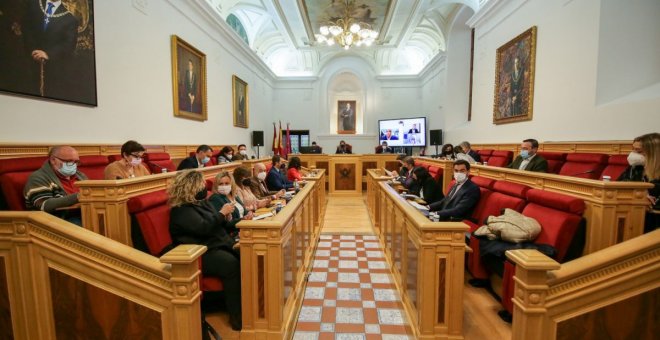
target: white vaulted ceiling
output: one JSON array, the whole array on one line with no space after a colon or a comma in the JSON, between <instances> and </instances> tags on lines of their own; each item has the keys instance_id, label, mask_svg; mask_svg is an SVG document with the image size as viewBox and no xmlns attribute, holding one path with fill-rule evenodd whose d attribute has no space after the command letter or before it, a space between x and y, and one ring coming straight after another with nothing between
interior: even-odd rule
<instances>
[{"instance_id":1,"label":"white vaulted ceiling","mask_svg":"<svg viewBox=\"0 0 660 340\"><path fill-rule=\"evenodd\" d=\"M475 13L485 0L356 0L357 4L366 8L373 8L372 17L377 25L373 27L380 33L376 44L369 47L354 47L347 51L338 46L326 46L314 42L314 35L319 32L310 14L339 0L205 0L208 6L201 6L204 10L213 12L224 20L231 14L235 15L241 22L247 34L250 49L254 51L276 75L288 77L318 75L329 62L343 56L357 56L365 60L372 68L374 73L380 75L414 75L420 72L433 58L446 52L447 36L458 13L466 7Z\"/></svg>"}]
</instances>

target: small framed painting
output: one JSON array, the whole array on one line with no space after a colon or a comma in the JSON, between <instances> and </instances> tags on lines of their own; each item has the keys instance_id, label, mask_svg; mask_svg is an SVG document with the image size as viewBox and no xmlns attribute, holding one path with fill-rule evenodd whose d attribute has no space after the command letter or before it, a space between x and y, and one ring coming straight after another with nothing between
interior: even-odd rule
<instances>
[{"instance_id":1,"label":"small framed painting","mask_svg":"<svg viewBox=\"0 0 660 340\"><path fill-rule=\"evenodd\" d=\"M338 100L337 107L337 115L338 119L337 124L337 134L356 134L356 100Z\"/></svg>"},{"instance_id":2,"label":"small framed painting","mask_svg":"<svg viewBox=\"0 0 660 340\"><path fill-rule=\"evenodd\" d=\"M248 128L249 114L248 84L244 81L235 75L233 75L232 80L233 113L233 125L237 127Z\"/></svg>"}]
</instances>

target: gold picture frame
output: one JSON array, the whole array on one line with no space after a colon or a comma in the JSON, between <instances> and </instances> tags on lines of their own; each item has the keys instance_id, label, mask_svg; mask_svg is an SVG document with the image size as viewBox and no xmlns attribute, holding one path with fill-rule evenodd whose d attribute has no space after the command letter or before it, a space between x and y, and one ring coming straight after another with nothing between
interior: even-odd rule
<instances>
[{"instance_id":1,"label":"gold picture frame","mask_svg":"<svg viewBox=\"0 0 660 340\"><path fill-rule=\"evenodd\" d=\"M201 121L207 121L207 89L206 66L206 55L176 35L171 35L172 65L173 103L174 116L184 118Z\"/></svg>"},{"instance_id":2,"label":"gold picture frame","mask_svg":"<svg viewBox=\"0 0 660 340\"><path fill-rule=\"evenodd\" d=\"M493 112L493 124L500 124L531 120L533 115L533 106L536 38L537 26L532 27L497 49L496 58L495 90Z\"/></svg>"},{"instance_id":3,"label":"gold picture frame","mask_svg":"<svg viewBox=\"0 0 660 340\"><path fill-rule=\"evenodd\" d=\"M337 134L356 134L356 126L357 104L357 100L337 100Z\"/></svg>"},{"instance_id":4,"label":"gold picture frame","mask_svg":"<svg viewBox=\"0 0 660 340\"><path fill-rule=\"evenodd\" d=\"M233 120L233 124L235 127L248 128L249 126L249 101L248 84L244 81L235 75L232 75L232 84Z\"/></svg>"}]
</instances>

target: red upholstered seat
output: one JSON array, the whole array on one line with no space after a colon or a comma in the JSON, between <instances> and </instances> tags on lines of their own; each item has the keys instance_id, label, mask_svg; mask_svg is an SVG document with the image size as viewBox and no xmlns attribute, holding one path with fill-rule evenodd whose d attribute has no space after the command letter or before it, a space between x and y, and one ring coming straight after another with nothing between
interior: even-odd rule
<instances>
[{"instance_id":1,"label":"red upholstered seat","mask_svg":"<svg viewBox=\"0 0 660 340\"><path fill-rule=\"evenodd\" d=\"M557 253L555 260L562 262L580 225L585 207L584 201L578 198L557 193L534 189L527 191L527 197L528 203L522 212L523 215L536 219L540 224L542 229L534 243L541 244L547 244L553 246ZM506 260L504 269L502 293L502 302L506 310L511 313L513 309L513 305L511 299L513 297L514 287L513 276L515 272L515 266Z\"/></svg>"},{"instance_id":2,"label":"red upholstered seat","mask_svg":"<svg viewBox=\"0 0 660 340\"><path fill-rule=\"evenodd\" d=\"M273 165L271 164L273 163L268 162L270 163L266 163L265 165L267 174L269 172Z\"/></svg>"},{"instance_id":3,"label":"red upholstered seat","mask_svg":"<svg viewBox=\"0 0 660 340\"><path fill-rule=\"evenodd\" d=\"M629 164L627 160L627 155L611 155L608 159L607 164L602 173L600 178L602 179L603 176L610 176L611 180L615 181L618 179L628 166Z\"/></svg>"},{"instance_id":4,"label":"red upholstered seat","mask_svg":"<svg viewBox=\"0 0 660 340\"><path fill-rule=\"evenodd\" d=\"M145 153L144 156L145 161L149 168L152 174L155 174L163 172L163 169L167 169L167 172L172 172L176 171L176 167L170 157L169 153L159 153L157 152L153 153Z\"/></svg>"},{"instance_id":5,"label":"red upholstered seat","mask_svg":"<svg viewBox=\"0 0 660 340\"><path fill-rule=\"evenodd\" d=\"M509 164L511 163L513 155L513 151L503 151L495 150L497 151L493 151L487 161L488 165L492 166L501 167L505 167ZM482 162L484 161L482 157Z\"/></svg>"},{"instance_id":6,"label":"red upholstered seat","mask_svg":"<svg viewBox=\"0 0 660 340\"><path fill-rule=\"evenodd\" d=\"M477 150L477 153L480 155L482 162L488 162L491 155L494 150L487 149L489 150Z\"/></svg>"},{"instance_id":7,"label":"red upholstered seat","mask_svg":"<svg viewBox=\"0 0 660 340\"><path fill-rule=\"evenodd\" d=\"M430 170L429 169L431 165L430 164L417 161L415 161L415 167L422 167L426 169L426 170Z\"/></svg>"},{"instance_id":8,"label":"red upholstered seat","mask_svg":"<svg viewBox=\"0 0 660 340\"><path fill-rule=\"evenodd\" d=\"M165 190L161 190L132 198L127 202L129 213L133 214L138 223L144 239L151 255L159 257L165 248L170 245L172 241L169 231L170 215L170 207L167 202L168 198L167 194ZM204 291L218 291L223 289L222 282L219 278L213 277L201 277L201 289Z\"/></svg>"},{"instance_id":9,"label":"red upholstered seat","mask_svg":"<svg viewBox=\"0 0 660 340\"><path fill-rule=\"evenodd\" d=\"M109 163L108 157L99 155L84 155L80 157L80 164L78 168L81 172L85 174L90 180L104 180L104 169Z\"/></svg>"},{"instance_id":10,"label":"red upholstered seat","mask_svg":"<svg viewBox=\"0 0 660 340\"><path fill-rule=\"evenodd\" d=\"M481 188L492 189L493 184L496 182L495 180L479 176L473 176L472 175L471 180Z\"/></svg>"},{"instance_id":11,"label":"red upholstered seat","mask_svg":"<svg viewBox=\"0 0 660 340\"><path fill-rule=\"evenodd\" d=\"M31 173L39 169L47 159L46 155L45 156L33 157L5 159L0 160L0 185L2 188L2 197L0 197L0 209L19 210L25 210L25 199L23 195L23 191L28 178Z\"/></svg>"},{"instance_id":12,"label":"red upholstered seat","mask_svg":"<svg viewBox=\"0 0 660 340\"><path fill-rule=\"evenodd\" d=\"M559 171L559 175L578 177L592 179L596 179L600 178L601 173L607 161L607 155L603 154L583 153L574 153L566 155L566 161Z\"/></svg>"},{"instance_id":13,"label":"red upholstered seat","mask_svg":"<svg viewBox=\"0 0 660 340\"><path fill-rule=\"evenodd\" d=\"M114 161L121 160L122 158L122 156L118 154L119 155L109 155L107 156L108 158L109 163L116 162Z\"/></svg>"},{"instance_id":14,"label":"red upholstered seat","mask_svg":"<svg viewBox=\"0 0 660 340\"><path fill-rule=\"evenodd\" d=\"M432 178L437 182L441 184L442 183L443 169L439 167L435 166L429 166L428 171Z\"/></svg>"},{"instance_id":15,"label":"red upholstered seat","mask_svg":"<svg viewBox=\"0 0 660 340\"><path fill-rule=\"evenodd\" d=\"M548 166L548 173L558 174L561 168L565 162L566 157L566 153L543 152L536 153L541 156L547 160Z\"/></svg>"}]
</instances>

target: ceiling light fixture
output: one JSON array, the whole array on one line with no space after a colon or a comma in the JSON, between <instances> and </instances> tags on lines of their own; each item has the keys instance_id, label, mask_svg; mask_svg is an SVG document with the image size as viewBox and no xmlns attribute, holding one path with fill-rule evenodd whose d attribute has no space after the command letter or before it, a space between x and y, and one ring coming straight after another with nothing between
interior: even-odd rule
<instances>
[{"instance_id":1,"label":"ceiling light fixture","mask_svg":"<svg viewBox=\"0 0 660 340\"><path fill-rule=\"evenodd\" d=\"M317 43L322 44L324 43L330 46L337 44L347 50L354 46L371 46L378 36L378 32L373 30L370 24L359 22L349 15L355 11L355 0L346 0L344 3L344 17L336 20L335 22L329 22L321 26L319 29L320 34L316 34Z\"/></svg>"}]
</instances>

